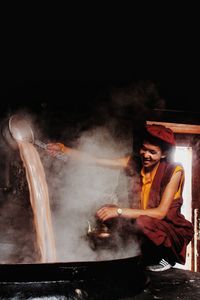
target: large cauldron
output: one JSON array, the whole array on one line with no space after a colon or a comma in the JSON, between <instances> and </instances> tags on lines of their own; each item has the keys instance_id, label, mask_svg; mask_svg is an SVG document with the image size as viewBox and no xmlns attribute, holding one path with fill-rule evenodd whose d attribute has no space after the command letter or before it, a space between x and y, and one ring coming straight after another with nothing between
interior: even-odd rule
<instances>
[{"instance_id":1,"label":"large cauldron","mask_svg":"<svg viewBox=\"0 0 200 300\"><path fill-rule=\"evenodd\" d=\"M70 262L37 264L0 264L0 299L32 299L32 297L53 296L61 296L65 299L89 299L93 300L98 299L102 300L105 299L117 299L134 295L141 291L145 286L147 282L147 277L144 271L140 255L134 257L103 261ZM109 230L105 232L105 227L103 232L96 229L88 234L91 244L91 246L94 250L99 247L106 248L108 244L113 247L117 246L113 244L112 235L112 231ZM5 139L15 150L16 143L11 134L10 127L5 123L2 132Z\"/></svg>"},{"instance_id":2,"label":"large cauldron","mask_svg":"<svg viewBox=\"0 0 200 300\"><path fill-rule=\"evenodd\" d=\"M140 255L135 257L104 261L75 262L63 263L35 264L4 264L0 265L0 293L1 299L6 299L18 296L18 299L29 299L30 297L49 296L60 296L71 297L65 299L115 299L135 295L143 289L147 281L147 277L143 269Z\"/></svg>"}]
</instances>

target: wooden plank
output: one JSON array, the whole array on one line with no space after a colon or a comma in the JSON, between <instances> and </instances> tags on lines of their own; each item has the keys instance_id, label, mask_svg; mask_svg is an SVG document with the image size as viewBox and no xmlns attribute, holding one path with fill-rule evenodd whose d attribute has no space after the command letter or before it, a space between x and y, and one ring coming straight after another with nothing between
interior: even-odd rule
<instances>
[{"instance_id":1,"label":"wooden plank","mask_svg":"<svg viewBox=\"0 0 200 300\"><path fill-rule=\"evenodd\" d=\"M152 121L146 121L147 124L157 124L165 126L171 129L175 133L192 134L200 134L200 125L183 124L175 123L164 122Z\"/></svg>"}]
</instances>

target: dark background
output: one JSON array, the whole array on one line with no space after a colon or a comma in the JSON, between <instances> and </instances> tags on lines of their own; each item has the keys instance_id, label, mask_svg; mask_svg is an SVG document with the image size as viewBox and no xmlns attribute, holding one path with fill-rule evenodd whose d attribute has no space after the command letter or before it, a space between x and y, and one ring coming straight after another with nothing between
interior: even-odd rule
<instances>
[{"instance_id":1,"label":"dark background","mask_svg":"<svg viewBox=\"0 0 200 300\"><path fill-rule=\"evenodd\" d=\"M131 76L112 76L110 79L102 76L92 78L92 75L89 79L88 76L76 79L63 78L55 79L33 79L29 80L23 79L6 79L1 80L1 90L0 94L1 100L1 112L9 109L26 106L39 111L44 104L49 109L72 106L75 104L74 101L80 105L81 109L88 105L93 106L104 97L104 101L108 101L108 96L111 89L116 88L126 89L129 85L141 86L142 82L144 88L150 84L154 85L154 93L158 92L159 97L163 99L165 103L165 109L174 110L196 112L200 112L200 81L196 79L194 80L190 78L164 79L139 79L131 78ZM156 108L157 103L153 103ZM76 110L80 110L79 106Z\"/></svg>"},{"instance_id":2,"label":"dark background","mask_svg":"<svg viewBox=\"0 0 200 300\"><path fill-rule=\"evenodd\" d=\"M43 129L48 131L48 135L59 138L62 137L61 130L64 124L69 128L71 127L73 131L82 131L97 125L102 125L106 123L109 118L117 120L122 127L127 126L129 121L133 119L135 124L139 124L141 119L147 119L196 124L200 124L200 101L199 80L183 77L159 79L137 79L128 74L118 75L120 74L98 75L95 72L94 76L66 77L50 79L48 77L42 78L38 75L38 79L8 78L1 80L0 95L0 113L1 119L7 118L14 113L23 110L35 115L38 123Z\"/></svg>"}]
</instances>

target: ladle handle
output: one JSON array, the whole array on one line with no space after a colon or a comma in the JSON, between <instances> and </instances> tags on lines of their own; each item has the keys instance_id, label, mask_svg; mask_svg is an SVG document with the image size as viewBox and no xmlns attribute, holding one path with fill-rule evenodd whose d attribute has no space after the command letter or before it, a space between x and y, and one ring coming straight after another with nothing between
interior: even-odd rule
<instances>
[{"instance_id":1,"label":"ladle handle","mask_svg":"<svg viewBox=\"0 0 200 300\"><path fill-rule=\"evenodd\" d=\"M47 145L43 142L39 140L34 140L34 144L43 149L46 149L47 147Z\"/></svg>"},{"instance_id":2,"label":"ladle handle","mask_svg":"<svg viewBox=\"0 0 200 300\"><path fill-rule=\"evenodd\" d=\"M36 145L41 148L46 150L47 148L47 144L46 144L43 142L39 140L34 140L34 145ZM55 157L58 159L65 161L66 161L68 160L68 156L65 154L57 154Z\"/></svg>"}]
</instances>

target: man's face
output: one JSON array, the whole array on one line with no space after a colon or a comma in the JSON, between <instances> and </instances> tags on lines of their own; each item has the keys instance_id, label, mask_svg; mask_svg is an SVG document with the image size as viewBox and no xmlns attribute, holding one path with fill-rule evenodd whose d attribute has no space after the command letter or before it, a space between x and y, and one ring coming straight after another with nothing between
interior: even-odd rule
<instances>
[{"instance_id":1,"label":"man's face","mask_svg":"<svg viewBox=\"0 0 200 300\"><path fill-rule=\"evenodd\" d=\"M160 147L149 143L150 142L144 141L142 146L140 150L140 156L142 160L143 166L143 167L151 170L161 159L162 157L163 159L166 155L163 154Z\"/></svg>"}]
</instances>

